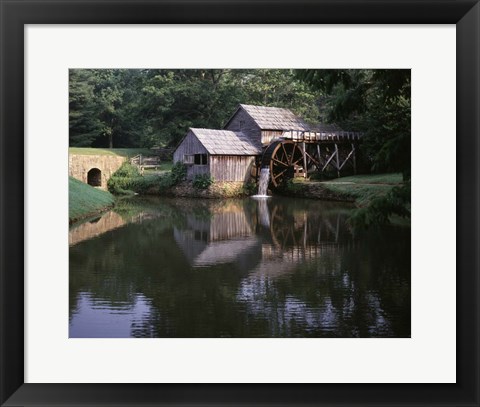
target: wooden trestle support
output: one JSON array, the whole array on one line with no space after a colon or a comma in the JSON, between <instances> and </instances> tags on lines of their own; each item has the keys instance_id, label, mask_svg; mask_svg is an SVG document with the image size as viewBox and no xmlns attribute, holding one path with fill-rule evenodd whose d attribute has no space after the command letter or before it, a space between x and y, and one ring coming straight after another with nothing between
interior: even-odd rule
<instances>
[{"instance_id":1,"label":"wooden trestle support","mask_svg":"<svg viewBox=\"0 0 480 407\"><path fill-rule=\"evenodd\" d=\"M260 166L270 168L271 185L277 187L286 180L298 176L306 177L313 172L325 173L333 170L339 178L342 171L348 167L355 175L357 170L357 148L363 134L348 132L324 133L296 131L284 132L282 137L274 140L265 148L262 156Z\"/></svg>"}]
</instances>

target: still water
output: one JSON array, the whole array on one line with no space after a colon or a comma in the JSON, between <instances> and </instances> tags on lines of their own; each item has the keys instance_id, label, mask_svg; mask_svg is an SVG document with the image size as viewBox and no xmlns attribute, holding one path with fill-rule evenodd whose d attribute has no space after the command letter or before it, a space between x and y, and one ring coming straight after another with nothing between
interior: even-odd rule
<instances>
[{"instance_id":1,"label":"still water","mask_svg":"<svg viewBox=\"0 0 480 407\"><path fill-rule=\"evenodd\" d=\"M410 229L406 227L389 227L365 230L353 229L347 221L352 207L336 203L272 197L267 199L217 200L142 198L123 201L115 210L71 228L70 232L69 311L69 337L410 337L411 310L410 299Z\"/></svg>"}]
</instances>

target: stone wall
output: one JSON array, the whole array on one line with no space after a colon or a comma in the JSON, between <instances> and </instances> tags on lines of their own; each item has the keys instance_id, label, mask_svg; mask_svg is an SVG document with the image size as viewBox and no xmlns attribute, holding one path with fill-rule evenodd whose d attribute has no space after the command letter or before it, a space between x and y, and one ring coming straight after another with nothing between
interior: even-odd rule
<instances>
[{"instance_id":1,"label":"stone wall","mask_svg":"<svg viewBox=\"0 0 480 407\"><path fill-rule=\"evenodd\" d=\"M69 175L85 183L88 183L88 173L91 169L98 168L101 172L101 185L98 187L105 190L107 189L107 182L114 172L117 171L126 159L125 157L109 155L87 155L69 154Z\"/></svg>"},{"instance_id":2,"label":"stone wall","mask_svg":"<svg viewBox=\"0 0 480 407\"><path fill-rule=\"evenodd\" d=\"M168 196L182 197L199 198L228 198L249 196L250 194L247 185L243 182L215 182L206 189L196 189L191 182L184 181L170 189L165 195ZM157 191L151 191L151 194L157 194Z\"/></svg>"}]
</instances>

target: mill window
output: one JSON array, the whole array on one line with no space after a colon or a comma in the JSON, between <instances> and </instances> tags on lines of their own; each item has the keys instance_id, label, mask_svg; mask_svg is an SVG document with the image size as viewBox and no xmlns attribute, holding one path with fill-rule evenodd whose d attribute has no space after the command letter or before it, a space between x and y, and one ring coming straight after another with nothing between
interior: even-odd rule
<instances>
[{"instance_id":1,"label":"mill window","mask_svg":"<svg viewBox=\"0 0 480 407\"><path fill-rule=\"evenodd\" d=\"M207 163L207 154L195 154L194 157L194 164L197 165L206 165Z\"/></svg>"},{"instance_id":2,"label":"mill window","mask_svg":"<svg viewBox=\"0 0 480 407\"><path fill-rule=\"evenodd\" d=\"M188 154L184 155L184 164L194 164L194 155L186 155Z\"/></svg>"}]
</instances>

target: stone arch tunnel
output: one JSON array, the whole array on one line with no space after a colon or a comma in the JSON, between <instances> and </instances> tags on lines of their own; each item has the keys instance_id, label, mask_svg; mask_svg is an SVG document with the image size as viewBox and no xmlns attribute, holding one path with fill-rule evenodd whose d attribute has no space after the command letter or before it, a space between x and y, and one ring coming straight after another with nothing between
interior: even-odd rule
<instances>
[{"instance_id":1,"label":"stone arch tunnel","mask_svg":"<svg viewBox=\"0 0 480 407\"><path fill-rule=\"evenodd\" d=\"M92 186L99 187L103 186L102 185L102 173L100 169L96 168L93 168L87 172L87 183Z\"/></svg>"},{"instance_id":2,"label":"stone arch tunnel","mask_svg":"<svg viewBox=\"0 0 480 407\"><path fill-rule=\"evenodd\" d=\"M91 155L69 154L69 175L83 182L102 189L106 190L108 181L114 172L117 171L126 159L125 157L110 155Z\"/></svg>"}]
</instances>

